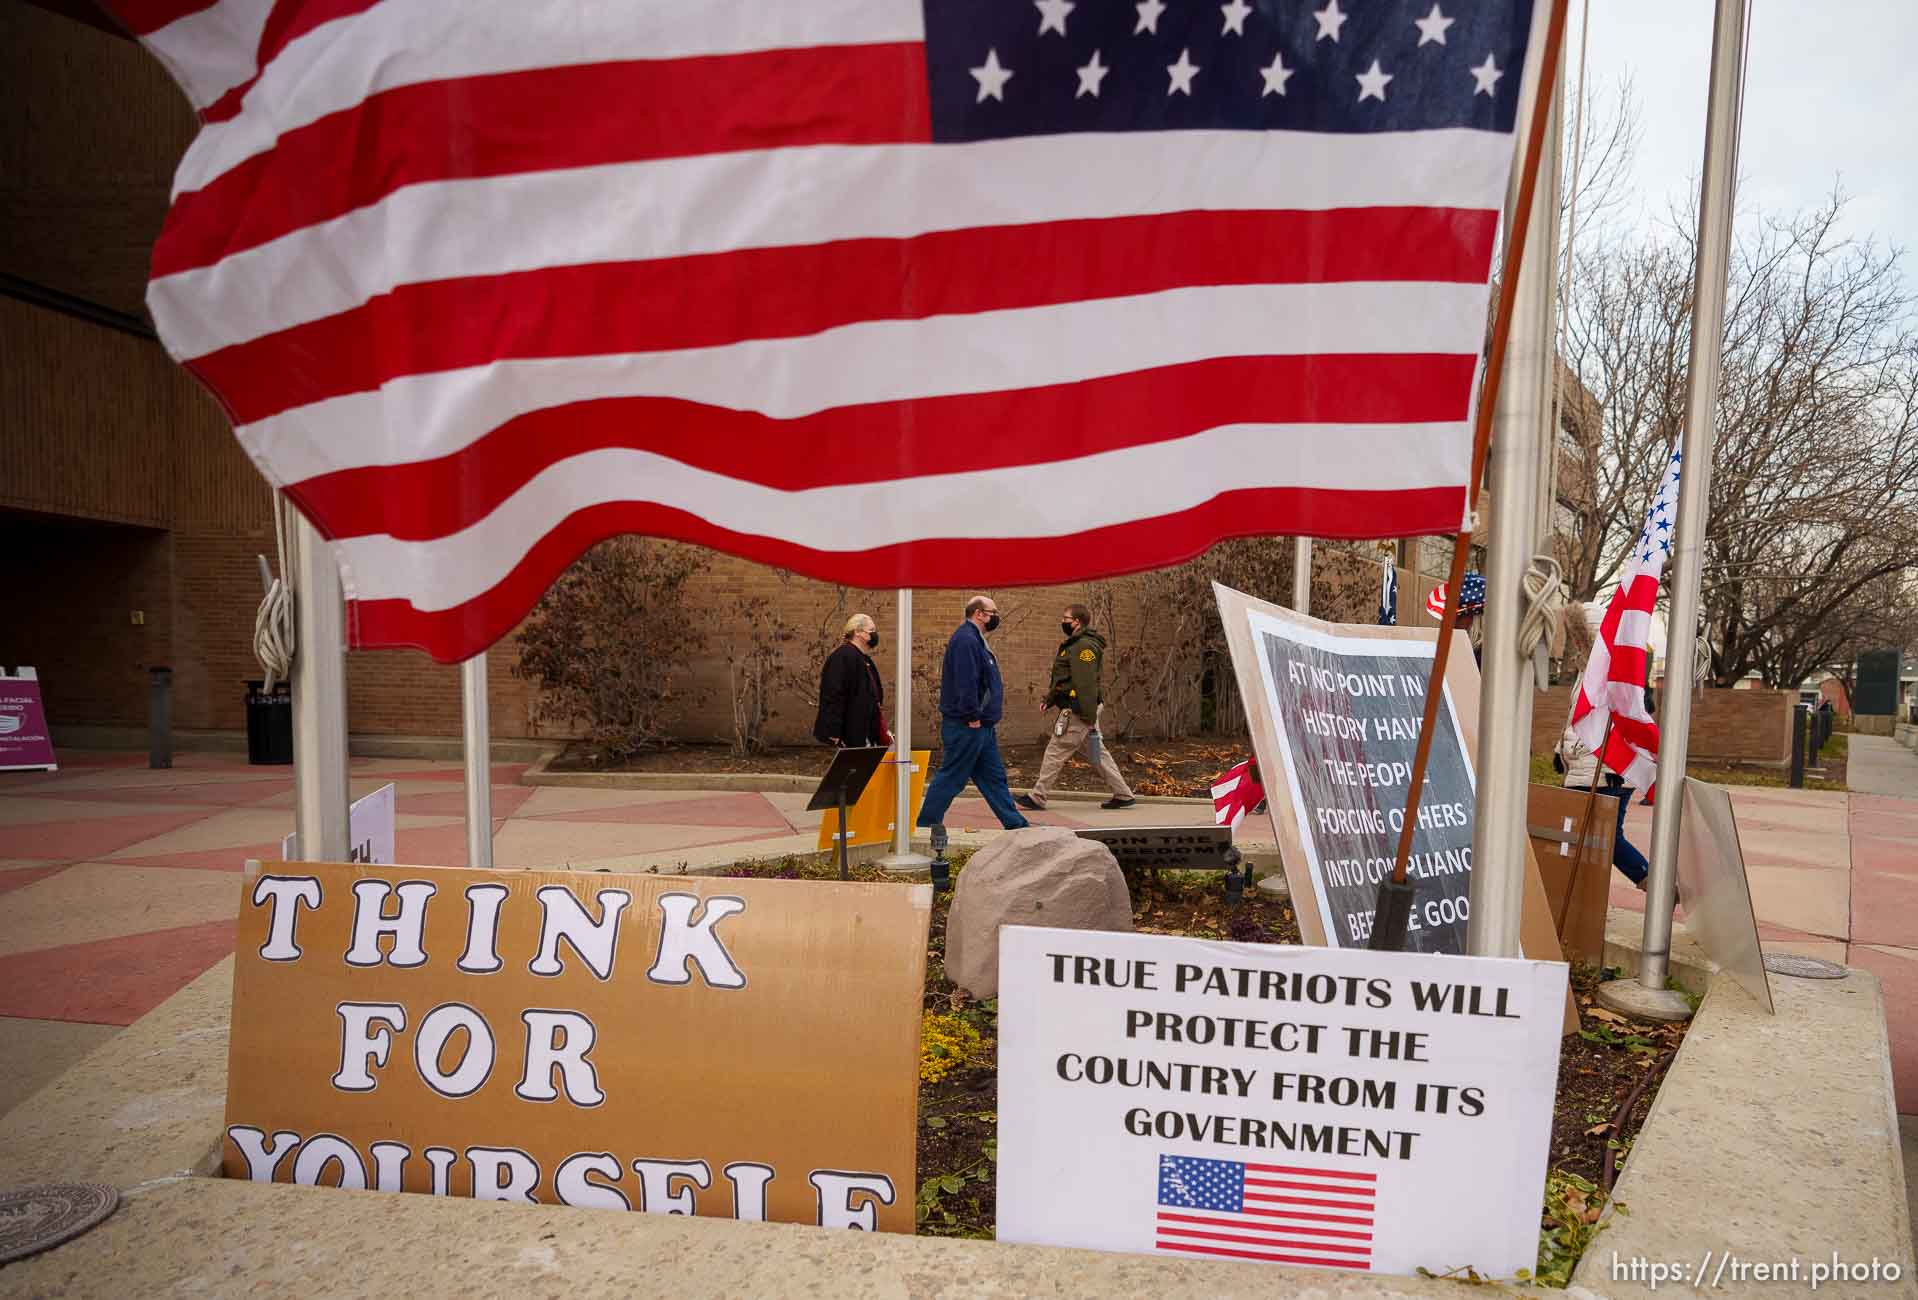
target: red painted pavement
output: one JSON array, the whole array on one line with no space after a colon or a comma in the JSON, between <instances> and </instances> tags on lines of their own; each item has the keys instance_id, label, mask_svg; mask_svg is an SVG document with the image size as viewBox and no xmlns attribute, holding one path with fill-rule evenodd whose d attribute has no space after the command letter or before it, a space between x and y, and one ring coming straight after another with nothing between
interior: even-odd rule
<instances>
[{"instance_id":1,"label":"red painted pavement","mask_svg":"<svg viewBox=\"0 0 1918 1300\"><path fill-rule=\"evenodd\" d=\"M204 809L103 818L80 821L58 821L0 826L0 857L50 859L64 862L98 860L130 846L202 820L210 814Z\"/></svg>"},{"instance_id":2,"label":"red painted pavement","mask_svg":"<svg viewBox=\"0 0 1918 1300\"><path fill-rule=\"evenodd\" d=\"M1848 963L1869 971L1881 978L1890 1045L1891 1064L1898 1112L1902 1114L1918 1114L1918 959L1878 952L1864 946L1853 946L1849 953Z\"/></svg>"},{"instance_id":3,"label":"red painted pavement","mask_svg":"<svg viewBox=\"0 0 1918 1300\"><path fill-rule=\"evenodd\" d=\"M236 924L231 920L222 920L92 942L36 950L0 958L0 1016L119 1025L130 1025L233 950Z\"/></svg>"},{"instance_id":4,"label":"red painted pavement","mask_svg":"<svg viewBox=\"0 0 1918 1300\"><path fill-rule=\"evenodd\" d=\"M0 895L49 877L67 869L68 865L63 863L31 868L19 868L0 871Z\"/></svg>"},{"instance_id":5,"label":"red painted pavement","mask_svg":"<svg viewBox=\"0 0 1918 1300\"><path fill-rule=\"evenodd\" d=\"M276 841L248 846L229 847L137 857L116 856L107 860L117 865L240 872L247 859L278 860L282 855L282 844Z\"/></svg>"},{"instance_id":6,"label":"red painted pavement","mask_svg":"<svg viewBox=\"0 0 1918 1300\"><path fill-rule=\"evenodd\" d=\"M396 811L401 814L463 817L466 810L466 792L462 784L461 789L423 794L402 794L397 796ZM490 790L491 813L497 817L511 817L536 792L532 788L517 786L493 786Z\"/></svg>"}]
</instances>

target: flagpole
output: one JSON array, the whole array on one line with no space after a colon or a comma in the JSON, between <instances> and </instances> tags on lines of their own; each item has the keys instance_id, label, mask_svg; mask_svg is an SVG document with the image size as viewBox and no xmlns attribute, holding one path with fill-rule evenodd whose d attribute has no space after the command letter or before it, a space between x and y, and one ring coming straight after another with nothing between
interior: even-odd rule
<instances>
[{"instance_id":1,"label":"flagpole","mask_svg":"<svg viewBox=\"0 0 1918 1300\"><path fill-rule=\"evenodd\" d=\"M1310 604L1313 540L1309 537L1302 536L1294 539L1295 543L1293 570L1293 609L1301 615L1310 615Z\"/></svg>"},{"instance_id":2,"label":"flagpole","mask_svg":"<svg viewBox=\"0 0 1918 1300\"><path fill-rule=\"evenodd\" d=\"M468 868L489 868L493 866L490 784L490 720L486 652L481 652L465 660L460 666L461 684L465 798L465 824Z\"/></svg>"},{"instance_id":3,"label":"flagpole","mask_svg":"<svg viewBox=\"0 0 1918 1300\"><path fill-rule=\"evenodd\" d=\"M1466 489L1465 514L1454 540L1445 607L1435 647L1392 873L1380 882L1368 946L1373 950L1404 951L1413 891L1408 878L1408 865L1451 647L1462 600L1468 550L1477 524L1477 510L1490 440L1493 411L1502 382L1518 284L1537 188L1537 162L1544 154L1549 103L1538 96L1549 95L1557 73L1568 0L1551 0L1529 126L1529 137L1508 248L1511 262L1502 278L1486 363L1483 394L1477 407Z\"/></svg>"},{"instance_id":4,"label":"flagpole","mask_svg":"<svg viewBox=\"0 0 1918 1300\"><path fill-rule=\"evenodd\" d=\"M1695 644L1715 436L1715 402L1719 381L1740 121L1747 0L1718 0L1715 17L1690 340L1684 454L1681 464L1671 574L1666 670L1659 702L1660 749L1641 955L1637 981L1612 981L1600 986L1598 1001L1612 1009L1663 1020L1684 1020L1692 1013L1681 995L1667 989L1679 838L1691 716Z\"/></svg>"},{"instance_id":5,"label":"flagpole","mask_svg":"<svg viewBox=\"0 0 1918 1300\"><path fill-rule=\"evenodd\" d=\"M891 853L879 860L881 869L897 873L914 874L928 870L932 859L913 851L911 841L913 831L911 803L912 755L912 692L911 681L912 651L913 589L903 588L897 590L897 633L895 651L895 684L893 696L894 773L896 782L893 844Z\"/></svg>"},{"instance_id":6,"label":"flagpole","mask_svg":"<svg viewBox=\"0 0 1918 1300\"><path fill-rule=\"evenodd\" d=\"M1485 619L1476 754L1478 766L1466 952L1480 956L1519 957L1524 896L1533 680L1519 640L1528 602L1523 581L1538 545L1539 464L1549 443L1555 354L1553 299L1557 260L1561 77L1549 86L1548 119L1535 164L1537 198L1530 208L1524 260L1518 266L1506 379L1497 395L1489 459L1492 527L1487 543ZM1515 223L1523 158L1515 173L1507 214ZM1463 592L1448 592L1448 603L1462 602ZM1502 274L1511 275L1514 259L1507 255ZM1508 249L1516 232L1507 226Z\"/></svg>"},{"instance_id":7,"label":"flagpole","mask_svg":"<svg viewBox=\"0 0 1918 1300\"><path fill-rule=\"evenodd\" d=\"M297 851L303 860L345 862L349 853L349 796L344 645L344 610L339 569L329 545L303 515L294 510L291 553L297 626L291 685L294 739L295 818Z\"/></svg>"}]
</instances>

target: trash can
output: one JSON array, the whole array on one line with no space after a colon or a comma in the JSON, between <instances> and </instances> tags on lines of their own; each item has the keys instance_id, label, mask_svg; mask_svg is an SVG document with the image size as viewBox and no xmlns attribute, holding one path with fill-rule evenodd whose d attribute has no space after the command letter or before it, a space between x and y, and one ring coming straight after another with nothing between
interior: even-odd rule
<instances>
[{"instance_id":1,"label":"trash can","mask_svg":"<svg viewBox=\"0 0 1918 1300\"><path fill-rule=\"evenodd\" d=\"M293 763L293 744L290 684L277 683L272 693L265 692L263 680L249 680L245 700L248 760L251 765L283 765Z\"/></svg>"}]
</instances>

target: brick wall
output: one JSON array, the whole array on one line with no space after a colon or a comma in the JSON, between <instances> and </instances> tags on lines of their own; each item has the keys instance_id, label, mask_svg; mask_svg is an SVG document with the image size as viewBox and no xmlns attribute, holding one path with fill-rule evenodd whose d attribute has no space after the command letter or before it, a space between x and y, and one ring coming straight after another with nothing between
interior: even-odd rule
<instances>
[{"instance_id":1,"label":"brick wall","mask_svg":"<svg viewBox=\"0 0 1918 1300\"><path fill-rule=\"evenodd\" d=\"M1791 711L1796 701L1796 692L1759 689L1755 690L1708 689L1694 698L1688 753L1694 760L1781 763L1789 760ZM1559 686L1533 696L1532 753L1549 754L1558 741L1569 713L1574 686Z\"/></svg>"}]
</instances>

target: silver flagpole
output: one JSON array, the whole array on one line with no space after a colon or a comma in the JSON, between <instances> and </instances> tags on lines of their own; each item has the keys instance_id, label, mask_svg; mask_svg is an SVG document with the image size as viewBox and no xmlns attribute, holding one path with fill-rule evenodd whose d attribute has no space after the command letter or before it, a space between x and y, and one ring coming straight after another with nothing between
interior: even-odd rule
<instances>
[{"instance_id":1,"label":"silver flagpole","mask_svg":"<svg viewBox=\"0 0 1918 1300\"><path fill-rule=\"evenodd\" d=\"M476 869L493 867L490 789L490 723L486 652L480 652L460 665L464 753L465 813L468 866Z\"/></svg>"},{"instance_id":2,"label":"silver flagpole","mask_svg":"<svg viewBox=\"0 0 1918 1300\"><path fill-rule=\"evenodd\" d=\"M1523 263L1519 269L1504 379L1498 395L1489 460L1492 526L1488 536L1477 753L1479 761L1467 949L1474 956L1521 957L1520 931L1523 907L1533 679L1518 642L1526 604L1522 581L1537 546L1538 463L1548 443L1555 358L1553 299L1557 263L1559 123L1563 78L1556 79ZM1527 161L1522 142L1506 211L1511 214ZM1527 95L1518 120L1527 120L1532 110ZM1528 85L1537 87L1537 68L1528 66ZM1532 42L1542 53L1543 39Z\"/></svg>"},{"instance_id":3,"label":"silver flagpole","mask_svg":"<svg viewBox=\"0 0 1918 1300\"><path fill-rule=\"evenodd\" d=\"M1679 835L1694 680L1694 652L1715 437L1715 401L1719 380L1739 136L1746 0L1717 0L1698 233L1684 444L1672 562L1665 676L1659 694L1660 749L1639 980L1601 984L1598 999L1610 1008L1653 1019L1682 1020L1691 1014L1681 995L1667 989Z\"/></svg>"},{"instance_id":4,"label":"silver flagpole","mask_svg":"<svg viewBox=\"0 0 1918 1300\"><path fill-rule=\"evenodd\" d=\"M932 859L912 851L911 779L912 729L912 589L904 588L897 591L896 677L892 703L895 717L893 725L896 785L893 844L891 853L880 860L878 865L885 870L903 873L918 873L928 869Z\"/></svg>"},{"instance_id":5,"label":"silver flagpole","mask_svg":"<svg viewBox=\"0 0 1918 1300\"><path fill-rule=\"evenodd\" d=\"M1300 614L1310 614L1311 579L1313 542L1311 537L1296 537L1293 571L1293 608Z\"/></svg>"},{"instance_id":6,"label":"silver flagpole","mask_svg":"<svg viewBox=\"0 0 1918 1300\"><path fill-rule=\"evenodd\" d=\"M331 549L303 515L293 510L292 542L297 630L292 676L296 845L302 860L346 862L349 854L349 804L343 599L339 571Z\"/></svg>"}]
</instances>

